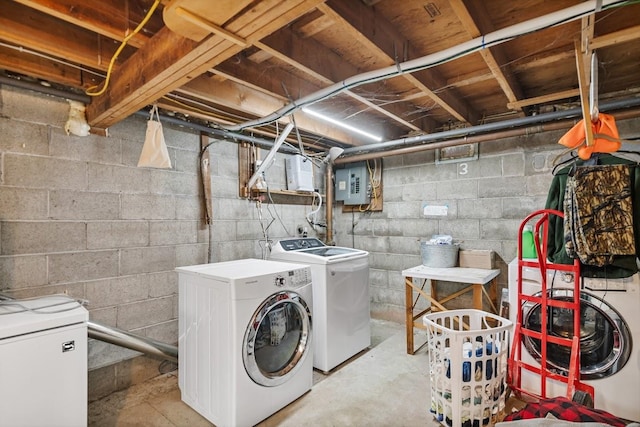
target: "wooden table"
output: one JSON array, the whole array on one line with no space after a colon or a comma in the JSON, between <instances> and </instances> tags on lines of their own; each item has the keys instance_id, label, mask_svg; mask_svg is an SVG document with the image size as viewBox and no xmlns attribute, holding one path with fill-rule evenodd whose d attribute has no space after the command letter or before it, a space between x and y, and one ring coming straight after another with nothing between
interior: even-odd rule
<instances>
[{"instance_id":1,"label":"wooden table","mask_svg":"<svg viewBox=\"0 0 640 427\"><path fill-rule=\"evenodd\" d=\"M486 298L494 313L497 313L497 277L500 273L500 269L484 269L455 267L451 268L434 268L422 265L401 271L405 279L406 331L407 347L407 354L414 354L418 349L414 349L414 328L425 329L421 317L429 311L448 310L443 304L469 291L473 291L473 308L483 310L483 294ZM441 299L438 298L437 281L456 282L470 285ZM430 307L415 313L416 307L421 295L431 303ZM430 294L424 291L426 282L430 282ZM422 279L421 285L414 284L414 279ZM484 289L489 282L489 290ZM414 291L417 295L414 301Z\"/></svg>"}]
</instances>

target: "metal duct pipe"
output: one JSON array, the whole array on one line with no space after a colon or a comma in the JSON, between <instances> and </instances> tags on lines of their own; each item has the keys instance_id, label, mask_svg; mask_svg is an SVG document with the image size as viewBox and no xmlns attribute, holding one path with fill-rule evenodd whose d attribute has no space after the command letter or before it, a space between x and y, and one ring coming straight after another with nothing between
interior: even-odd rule
<instances>
[{"instance_id":1,"label":"metal duct pipe","mask_svg":"<svg viewBox=\"0 0 640 427\"><path fill-rule=\"evenodd\" d=\"M117 328L104 325L94 321L88 321L88 337L96 339L147 354L147 355L178 363L178 348L152 339L147 337L140 336ZM0 301L5 300L14 300L16 299L6 294L0 293Z\"/></svg>"},{"instance_id":2,"label":"metal duct pipe","mask_svg":"<svg viewBox=\"0 0 640 427\"><path fill-rule=\"evenodd\" d=\"M157 358L178 363L178 347L157 341L150 338L141 336L116 328L107 326L94 321L88 321L88 336L105 342L138 351Z\"/></svg>"},{"instance_id":3,"label":"metal duct pipe","mask_svg":"<svg viewBox=\"0 0 640 427\"><path fill-rule=\"evenodd\" d=\"M335 164L342 164L369 159L429 150L472 143L530 134L530 126L536 126L536 132L555 130L571 127L576 119L581 118L582 112L581 108L575 108L566 110L509 120L466 128L455 129L448 131L405 138L350 148L345 149L343 155L336 159ZM601 112L620 110L640 106L640 97L623 100L603 102L599 106ZM618 119L638 117L638 110L630 110L630 112L622 111L613 114ZM555 121L557 123L543 124Z\"/></svg>"}]
</instances>

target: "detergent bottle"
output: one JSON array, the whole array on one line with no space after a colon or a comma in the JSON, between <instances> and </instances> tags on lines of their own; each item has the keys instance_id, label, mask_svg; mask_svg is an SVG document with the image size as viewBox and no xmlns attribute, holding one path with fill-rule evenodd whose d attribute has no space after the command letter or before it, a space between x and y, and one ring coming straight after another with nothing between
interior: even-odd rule
<instances>
[{"instance_id":1,"label":"detergent bottle","mask_svg":"<svg viewBox=\"0 0 640 427\"><path fill-rule=\"evenodd\" d=\"M527 223L524 228L522 234L522 257L524 258L533 259L537 258L537 252L535 246L533 232L533 227Z\"/></svg>"}]
</instances>

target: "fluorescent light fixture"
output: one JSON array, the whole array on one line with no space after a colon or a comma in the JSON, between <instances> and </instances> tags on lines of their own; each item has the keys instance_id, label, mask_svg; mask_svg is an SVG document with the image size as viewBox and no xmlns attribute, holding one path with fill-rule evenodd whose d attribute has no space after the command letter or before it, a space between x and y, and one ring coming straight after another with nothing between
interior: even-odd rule
<instances>
[{"instance_id":1,"label":"fluorescent light fixture","mask_svg":"<svg viewBox=\"0 0 640 427\"><path fill-rule=\"evenodd\" d=\"M326 116L322 114L306 108L304 108L301 110L308 114L317 118L328 122L366 137L378 142L382 142L382 137L372 134L344 123L340 121Z\"/></svg>"},{"instance_id":2,"label":"fluorescent light fixture","mask_svg":"<svg viewBox=\"0 0 640 427\"><path fill-rule=\"evenodd\" d=\"M290 132L294 127L292 123L289 123L277 138L273 146L259 167L251 177L248 182L247 187L250 192L256 182L258 178L266 169L271 163L278 150Z\"/></svg>"}]
</instances>

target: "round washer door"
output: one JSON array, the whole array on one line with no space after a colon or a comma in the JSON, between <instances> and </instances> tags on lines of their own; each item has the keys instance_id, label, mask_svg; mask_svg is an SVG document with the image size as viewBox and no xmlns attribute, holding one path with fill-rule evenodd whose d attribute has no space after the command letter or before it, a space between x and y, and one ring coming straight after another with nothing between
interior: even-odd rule
<instances>
[{"instance_id":1,"label":"round washer door","mask_svg":"<svg viewBox=\"0 0 640 427\"><path fill-rule=\"evenodd\" d=\"M605 301L587 292L581 292L580 351L581 378L589 380L607 377L616 373L624 366L630 357L632 342L629 328L617 311ZM547 334L569 339L573 337L573 317L572 310L549 306L547 317ZM571 355L569 347L547 342L547 361L550 368L562 375L568 376ZM541 304L528 302L523 305L523 327L537 331L541 331ZM523 341L528 352L540 363L541 357L541 340L526 336ZM556 288L547 290L548 297L558 300L570 301L573 297L573 289ZM534 296L542 296L540 291Z\"/></svg>"},{"instance_id":2,"label":"round washer door","mask_svg":"<svg viewBox=\"0 0 640 427\"><path fill-rule=\"evenodd\" d=\"M283 291L274 294L267 298L255 312L247 328L243 342L243 359L246 372L255 383L265 386L277 386L287 381L301 367L311 348L311 314L308 304L299 294L291 291Z\"/></svg>"}]
</instances>

